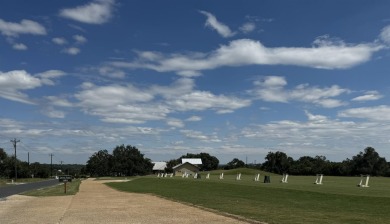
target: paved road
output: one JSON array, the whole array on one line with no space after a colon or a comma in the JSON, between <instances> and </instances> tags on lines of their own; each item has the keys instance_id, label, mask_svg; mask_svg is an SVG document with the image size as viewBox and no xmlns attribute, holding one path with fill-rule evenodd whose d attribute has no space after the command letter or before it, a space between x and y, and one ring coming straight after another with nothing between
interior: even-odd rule
<instances>
[{"instance_id":1,"label":"paved road","mask_svg":"<svg viewBox=\"0 0 390 224\"><path fill-rule=\"evenodd\" d=\"M5 187L1 187L0 190L0 199L3 198L13 195L32 190L50 186L54 185L59 183L58 180L54 179L45 181L29 183L26 184L12 185Z\"/></svg>"}]
</instances>

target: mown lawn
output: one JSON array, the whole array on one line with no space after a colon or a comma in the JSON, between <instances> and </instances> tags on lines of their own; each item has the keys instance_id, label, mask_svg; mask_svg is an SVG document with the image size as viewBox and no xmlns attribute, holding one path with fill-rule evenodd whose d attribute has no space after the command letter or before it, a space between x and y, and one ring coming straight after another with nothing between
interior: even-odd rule
<instances>
[{"instance_id":1,"label":"mown lawn","mask_svg":"<svg viewBox=\"0 0 390 224\"><path fill-rule=\"evenodd\" d=\"M389 223L390 217L390 179L374 177L370 179L370 188L360 188L355 186L360 181L360 177L324 177L322 185L314 185L315 177L290 176L287 184L280 183L281 176L275 175L271 176L271 184L253 181L255 171L248 171L244 172L241 170L237 172L243 172L241 181L236 181L234 171L225 174L224 180L218 180L219 172L212 173L209 180L204 179L207 174L202 174L202 179L184 178L179 177L169 178L145 177L122 183L107 183L112 187L122 191L155 194L173 200L180 201L237 215L256 220L271 223Z\"/></svg>"}]
</instances>

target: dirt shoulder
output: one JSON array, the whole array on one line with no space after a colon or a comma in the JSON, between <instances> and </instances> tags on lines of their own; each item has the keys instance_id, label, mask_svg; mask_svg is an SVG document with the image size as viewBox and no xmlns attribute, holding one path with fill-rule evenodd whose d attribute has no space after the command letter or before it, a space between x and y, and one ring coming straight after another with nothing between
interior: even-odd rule
<instances>
[{"instance_id":1,"label":"dirt shoulder","mask_svg":"<svg viewBox=\"0 0 390 224\"><path fill-rule=\"evenodd\" d=\"M95 181L89 179L82 182L79 193L73 196L47 197L33 197L16 195L11 196L0 202L0 212L1 222L8 223L59 223L64 224L87 223L168 223L241 223L247 223L236 219L224 216L190 206L149 195L120 192L113 189L103 184L104 181Z\"/></svg>"}]
</instances>

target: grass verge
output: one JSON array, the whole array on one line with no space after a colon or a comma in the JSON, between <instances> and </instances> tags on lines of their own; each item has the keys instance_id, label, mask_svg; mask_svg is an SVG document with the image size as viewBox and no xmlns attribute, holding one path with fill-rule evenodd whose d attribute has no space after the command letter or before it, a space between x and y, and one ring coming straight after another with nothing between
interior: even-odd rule
<instances>
[{"instance_id":1,"label":"grass verge","mask_svg":"<svg viewBox=\"0 0 390 224\"><path fill-rule=\"evenodd\" d=\"M22 179L17 179L17 182L15 183L29 183L42 181L47 179L37 178L20 178ZM11 179L0 179L0 187L10 186L8 185L13 182L12 181Z\"/></svg>"},{"instance_id":2,"label":"grass verge","mask_svg":"<svg viewBox=\"0 0 390 224\"><path fill-rule=\"evenodd\" d=\"M71 181L73 182L67 182L66 185L67 190L65 195L64 190L64 183L60 183L57 185L45 188L35 190L22 193L22 195L31 196L41 197L50 196L59 196L74 195L79 191L79 187L81 183L81 180L77 180L75 179Z\"/></svg>"},{"instance_id":3,"label":"grass verge","mask_svg":"<svg viewBox=\"0 0 390 224\"><path fill-rule=\"evenodd\" d=\"M382 187L376 188L357 188L355 184L342 187L347 183L354 183L356 178L352 180L347 178L342 179L341 187L337 187L337 183L332 184L332 178L328 178L328 185L321 186L313 185L312 177L297 177L296 184L282 184L278 182L271 184L264 184L252 181L212 180L200 180L176 178L162 178L148 177L122 183L108 183L109 186L122 191L141 193L150 193L174 200L181 201L199 206L205 207L259 221L270 223L387 223L390 217L389 191L384 183L390 184L389 179L379 179L375 182ZM233 175L225 178L234 179Z\"/></svg>"}]
</instances>

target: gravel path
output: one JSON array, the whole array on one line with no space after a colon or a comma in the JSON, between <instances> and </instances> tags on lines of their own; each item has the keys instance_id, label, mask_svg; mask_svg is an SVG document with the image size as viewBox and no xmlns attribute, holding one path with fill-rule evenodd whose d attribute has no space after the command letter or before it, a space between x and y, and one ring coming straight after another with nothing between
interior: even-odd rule
<instances>
[{"instance_id":1,"label":"gravel path","mask_svg":"<svg viewBox=\"0 0 390 224\"><path fill-rule=\"evenodd\" d=\"M103 184L103 181L94 181L90 179L82 182L79 193L73 196L45 197L38 198L34 197L16 195L8 197L4 200L0 201L0 223L59 223L63 224L110 223L157 223L166 224L179 223L183 224L190 223L248 223L243 221L217 214L197 208L149 195L121 192L115 190Z\"/></svg>"}]
</instances>

